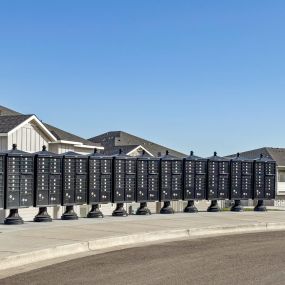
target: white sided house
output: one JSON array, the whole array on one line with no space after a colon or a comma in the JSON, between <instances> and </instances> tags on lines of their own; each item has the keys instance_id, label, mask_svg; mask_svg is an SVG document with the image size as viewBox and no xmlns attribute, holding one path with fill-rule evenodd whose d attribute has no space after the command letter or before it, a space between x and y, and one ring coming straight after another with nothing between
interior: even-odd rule
<instances>
[{"instance_id":1,"label":"white sided house","mask_svg":"<svg viewBox=\"0 0 285 285\"><path fill-rule=\"evenodd\" d=\"M18 149L27 152L32 153L37 152L42 150L43 145L45 145L49 151L60 154L64 153L68 151L73 151L85 155L92 153L95 148L103 150L104 148L98 144L89 141L85 139L52 126L44 123L38 119L36 115L24 115L0 105L0 152L3 152L12 149L12 145L16 144ZM39 209L33 208L21 209L20 214L24 220L32 220ZM62 207L54 207L48 211L53 218L59 218L62 212ZM80 216L80 214L84 215L87 210L87 206L78 206L76 210ZM0 221L6 215L5 211L2 211Z\"/></svg>"}]
</instances>

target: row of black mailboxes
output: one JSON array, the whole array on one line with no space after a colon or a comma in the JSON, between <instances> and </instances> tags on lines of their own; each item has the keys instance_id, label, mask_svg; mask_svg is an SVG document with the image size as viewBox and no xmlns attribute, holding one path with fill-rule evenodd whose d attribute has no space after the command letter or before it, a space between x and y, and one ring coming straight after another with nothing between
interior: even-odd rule
<instances>
[{"instance_id":1,"label":"row of black mailboxes","mask_svg":"<svg viewBox=\"0 0 285 285\"><path fill-rule=\"evenodd\" d=\"M194 156L192 152L190 156L183 159L179 159L168 154L159 158L155 158L144 153L138 157L131 157L122 153L112 156L105 156L96 152L92 155L86 156L71 152L60 155L48 152L44 146L42 151L35 154L30 154L16 149L15 144L12 150L0 156L0 207L10 209L34 206L43 207L41 206L88 204L108 203L165 201L186 200L263 199L274 199L276 184L276 165L275 161L262 157L255 160L245 159L239 156L229 159L217 156L217 154L207 159Z\"/></svg>"}]
</instances>

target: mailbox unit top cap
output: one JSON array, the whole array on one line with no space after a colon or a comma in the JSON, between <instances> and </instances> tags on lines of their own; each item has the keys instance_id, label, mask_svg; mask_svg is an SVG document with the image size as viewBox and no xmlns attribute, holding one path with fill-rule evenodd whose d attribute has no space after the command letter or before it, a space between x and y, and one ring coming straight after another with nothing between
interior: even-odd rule
<instances>
[{"instance_id":1,"label":"mailbox unit top cap","mask_svg":"<svg viewBox=\"0 0 285 285\"><path fill-rule=\"evenodd\" d=\"M207 159L194 155L194 153L195 152L191 151L189 156L185 157L185 160L207 160Z\"/></svg>"},{"instance_id":2,"label":"mailbox unit top cap","mask_svg":"<svg viewBox=\"0 0 285 285\"><path fill-rule=\"evenodd\" d=\"M225 157L222 157L218 156L216 152L215 152L213 156L209 157L208 156L208 160L213 161L230 161L230 159Z\"/></svg>"},{"instance_id":3,"label":"mailbox unit top cap","mask_svg":"<svg viewBox=\"0 0 285 285\"><path fill-rule=\"evenodd\" d=\"M153 160L159 160L159 158L152 156L148 153L144 151L142 151L140 155L137 156L138 159L142 159Z\"/></svg>"},{"instance_id":4,"label":"mailbox unit top cap","mask_svg":"<svg viewBox=\"0 0 285 285\"><path fill-rule=\"evenodd\" d=\"M13 144L13 145L12 149L7 151L8 152L4 152L9 156L34 156L34 154L30 153L20 150L17 149L17 145Z\"/></svg>"},{"instance_id":5,"label":"mailbox unit top cap","mask_svg":"<svg viewBox=\"0 0 285 285\"><path fill-rule=\"evenodd\" d=\"M253 159L248 158L240 156L240 155L238 152L235 157L232 158L232 161L240 161L253 162Z\"/></svg>"},{"instance_id":6,"label":"mailbox unit top cap","mask_svg":"<svg viewBox=\"0 0 285 285\"><path fill-rule=\"evenodd\" d=\"M62 155L54 153L53 152L47 151L45 146L43 146L43 150L35 153L35 155L43 157L62 157Z\"/></svg>"},{"instance_id":7,"label":"mailbox unit top cap","mask_svg":"<svg viewBox=\"0 0 285 285\"><path fill-rule=\"evenodd\" d=\"M64 157L79 157L83 158L86 157L87 159L88 156L77 153L72 151L69 151L62 154Z\"/></svg>"},{"instance_id":8,"label":"mailbox unit top cap","mask_svg":"<svg viewBox=\"0 0 285 285\"><path fill-rule=\"evenodd\" d=\"M266 157L262 154L260 154L260 156L258 158L254 159L255 161L264 162L272 162L276 163L276 161L271 158L267 157Z\"/></svg>"},{"instance_id":9,"label":"mailbox unit top cap","mask_svg":"<svg viewBox=\"0 0 285 285\"><path fill-rule=\"evenodd\" d=\"M181 159L172 155L171 156L167 150L166 153L164 156L160 157L161 160L181 160Z\"/></svg>"},{"instance_id":10,"label":"mailbox unit top cap","mask_svg":"<svg viewBox=\"0 0 285 285\"><path fill-rule=\"evenodd\" d=\"M103 158L107 159L105 158L111 159L112 157L112 156L100 153L98 153L96 149L95 149L93 153L88 156L92 159L93 158Z\"/></svg>"}]
</instances>

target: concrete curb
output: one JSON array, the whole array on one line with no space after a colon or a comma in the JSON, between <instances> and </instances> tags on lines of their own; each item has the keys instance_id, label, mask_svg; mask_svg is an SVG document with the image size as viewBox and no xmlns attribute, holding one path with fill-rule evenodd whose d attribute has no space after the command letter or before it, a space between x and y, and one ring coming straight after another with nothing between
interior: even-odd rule
<instances>
[{"instance_id":1,"label":"concrete curb","mask_svg":"<svg viewBox=\"0 0 285 285\"><path fill-rule=\"evenodd\" d=\"M110 252L120 246L129 246L127 247L138 245L149 242L164 241L176 239L185 239L206 237L213 236L220 236L230 234L235 234L259 232L285 230L285 223L255 223L253 224L247 224L235 226L219 226L200 228L180 229L160 231L150 232L104 238L83 242L74 243L55 247L38 250L21 254L13 255L7 257L0 260L0 270L4 270L43 261L80 253L109 249Z\"/></svg>"}]
</instances>

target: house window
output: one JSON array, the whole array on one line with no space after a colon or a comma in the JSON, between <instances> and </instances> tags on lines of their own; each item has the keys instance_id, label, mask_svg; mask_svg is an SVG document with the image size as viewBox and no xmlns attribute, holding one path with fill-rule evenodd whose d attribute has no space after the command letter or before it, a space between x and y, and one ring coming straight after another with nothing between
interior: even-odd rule
<instances>
[{"instance_id":1,"label":"house window","mask_svg":"<svg viewBox=\"0 0 285 285\"><path fill-rule=\"evenodd\" d=\"M279 171L278 177L278 181L281 182L285 182L285 170L280 170L282 171Z\"/></svg>"}]
</instances>

